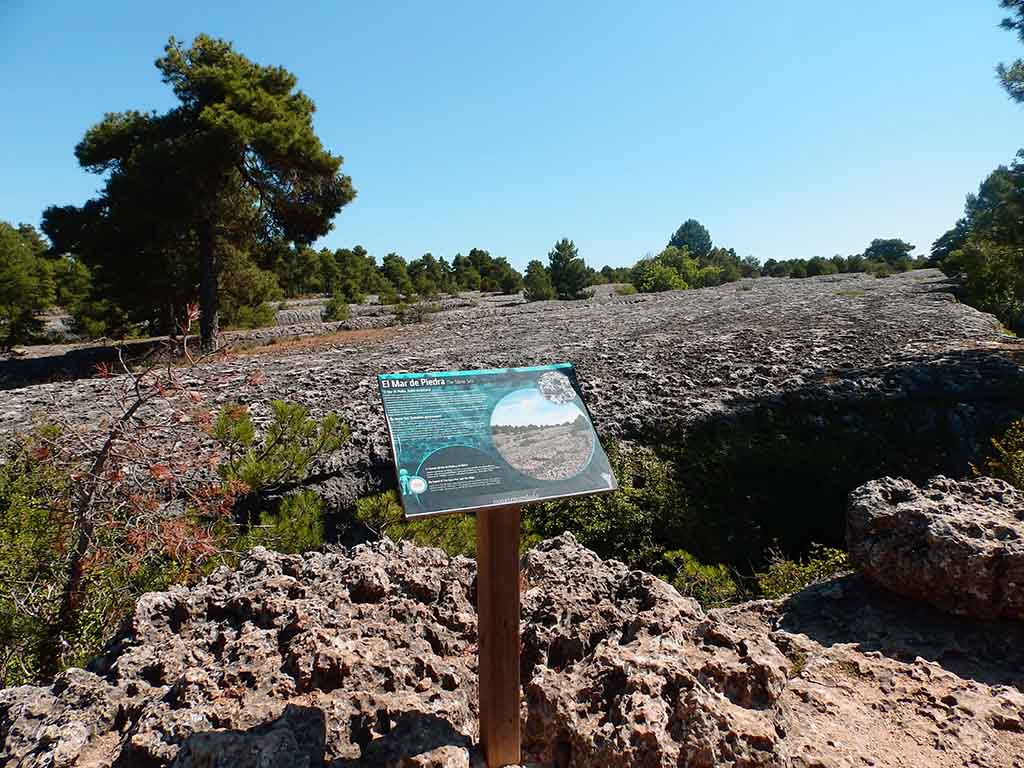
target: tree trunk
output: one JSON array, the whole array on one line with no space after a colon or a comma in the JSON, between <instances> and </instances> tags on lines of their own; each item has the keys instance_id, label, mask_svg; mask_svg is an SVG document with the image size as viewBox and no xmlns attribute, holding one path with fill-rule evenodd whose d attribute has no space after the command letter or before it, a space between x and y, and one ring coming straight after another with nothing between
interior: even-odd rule
<instances>
[{"instance_id":1,"label":"tree trunk","mask_svg":"<svg viewBox=\"0 0 1024 768\"><path fill-rule=\"evenodd\" d=\"M210 218L201 222L198 229L198 234L201 269L199 298L200 302L200 319L201 349L205 352L215 351L219 332L218 301L218 274L219 268L216 250L215 224Z\"/></svg>"}]
</instances>

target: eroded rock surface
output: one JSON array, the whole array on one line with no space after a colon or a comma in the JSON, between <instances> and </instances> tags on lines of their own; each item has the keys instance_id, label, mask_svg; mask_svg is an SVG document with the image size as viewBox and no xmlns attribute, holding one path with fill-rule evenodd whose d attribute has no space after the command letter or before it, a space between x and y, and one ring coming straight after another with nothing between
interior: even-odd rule
<instances>
[{"instance_id":1,"label":"eroded rock surface","mask_svg":"<svg viewBox=\"0 0 1024 768\"><path fill-rule=\"evenodd\" d=\"M920 487L905 479L884 478L868 483L851 493L847 516L847 543L852 560L869 577L894 592L919 599L953 613L978 617L1024 619L1024 493L997 479L985 477L959 481L937 476Z\"/></svg>"},{"instance_id":2,"label":"eroded rock surface","mask_svg":"<svg viewBox=\"0 0 1024 768\"><path fill-rule=\"evenodd\" d=\"M941 434L949 462L936 460L929 472L956 474L1024 404L1024 370L1016 359L1024 344L1003 334L994 318L952 300L949 283L936 270L921 270L881 280L863 274L800 279L759 279L699 290L626 296L607 291L588 301L526 303L501 296L480 298L474 306L427 314L425 323L380 329L351 339L331 337L325 344L275 353L272 348L202 365L193 384L209 407L242 398L258 421L269 413L268 401L277 397L302 403L316 415L336 409L352 428L352 440L318 470L319 491L336 510L394 480L376 377L377 373L519 366L568 361L576 363L586 401L602 436L639 440L745 409L781 405L788 413L822 412L822 420L862 422L865 433L875 429L870 408L916 406L922 434ZM113 403L116 380L82 379L0 390L0 436L27 429L37 418L55 415L79 424L97 420ZM381 310L368 305L360 313Z\"/></svg>"},{"instance_id":3,"label":"eroded rock surface","mask_svg":"<svg viewBox=\"0 0 1024 768\"><path fill-rule=\"evenodd\" d=\"M567 535L543 543L524 557L523 610L524 760L556 766L1024 766L1024 632L1019 624L985 624L949 617L878 591L856 576L823 585L781 602L759 602L708 613L661 581L613 561L602 561ZM235 573L222 569L194 588L145 595L126 626L89 671L68 670L49 687L21 687L0 692L0 763L24 766L476 766L476 635L473 562L428 549L383 543L333 553L286 556L255 549Z\"/></svg>"}]
</instances>

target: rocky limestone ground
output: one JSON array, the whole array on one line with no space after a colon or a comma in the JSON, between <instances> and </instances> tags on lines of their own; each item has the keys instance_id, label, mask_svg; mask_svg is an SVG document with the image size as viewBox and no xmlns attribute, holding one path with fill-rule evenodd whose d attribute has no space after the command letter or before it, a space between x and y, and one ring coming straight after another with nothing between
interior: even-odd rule
<instances>
[{"instance_id":1,"label":"rocky limestone ground","mask_svg":"<svg viewBox=\"0 0 1024 768\"><path fill-rule=\"evenodd\" d=\"M1024 620L1024 493L998 479L984 477L961 481L936 476L920 488L908 480L886 477L866 484L851 494L847 517L847 544L852 561L870 578L895 592L924 601L949 612L986 619L1001 618Z\"/></svg>"},{"instance_id":2,"label":"rocky limestone ground","mask_svg":"<svg viewBox=\"0 0 1024 768\"><path fill-rule=\"evenodd\" d=\"M883 279L860 274L794 280L758 278L706 289L624 297L606 289L588 301L523 303L520 299L494 296L465 307L427 314L424 323L325 336L298 347L270 347L238 352L181 373L211 406L237 398L249 403L257 419L266 415L270 398L298 401L317 414L336 409L352 427L351 442L320 469L319 492L337 509L393 480L388 442L376 382L377 373L517 366L574 361L588 405L603 436L642 439L722 414L782 401L797 412L809 405L869 402L934 403L930 420L940 419L956 460L933 471L961 472L994 430L988 421L1006 422L1024 405L1024 344L1005 335L994 318L955 301L950 284L936 270L923 270ZM56 414L72 422L94 422L111 406L116 379L80 379L0 389L0 436L26 430L37 419ZM6 367L27 361L0 362L0 382ZM242 392L245 381L260 383ZM835 418L855 418L844 411Z\"/></svg>"},{"instance_id":3,"label":"rocky limestone ground","mask_svg":"<svg viewBox=\"0 0 1024 768\"><path fill-rule=\"evenodd\" d=\"M858 768L865 766L1024 766L1024 626L951 617L883 592L854 576L823 584L781 601L761 601L709 613L654 577L596 557L567 534L539 545L523 557L522 659L524 759L547 766L772 766ZM448 559L441 551L383 542L334 552L287 556L254 549L236 572L220 569L198 586L144 595L127 623L89 670L69 669L49 687L22 687L0 691L0 763L15 766L281 766L480 766L476 746L476 680L475 563L465 558Z\"/></svg>"}]
</instances>

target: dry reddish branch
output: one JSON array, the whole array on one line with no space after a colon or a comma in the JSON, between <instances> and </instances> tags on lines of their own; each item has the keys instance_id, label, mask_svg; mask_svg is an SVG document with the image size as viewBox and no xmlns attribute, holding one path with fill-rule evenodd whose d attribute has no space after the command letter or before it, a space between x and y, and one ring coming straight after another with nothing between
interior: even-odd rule
<instances>
[{"instance_id":1,"label":"dry reddish branch","mask_svg":"<svg viewBox=\"0 0 1024 768\"><path fill-rule=\"evenodd\" d=\"M240 489L219 482L215 470L221 458L208 437L213 415L205 408L203 391L218 382L202 379L206 371L199 366L211 355L196 355L189 347L189 333L198 316L197 307L191 306L177 336L169 340L161 351L154 348L141 362L131 367L119 351L117 366L99 365L97 375L111 382L114 405L98 430L57 417L50 420L59 429L57 438L43 439L35 450L38 457L62 466L73 480L74 490L68 506L74 542L69 558L60 609L42 658L43 674L50 677L60 669L78 624L89 573L117 558L135 570L149 557L158 553L193 568L219 553L217 541L200 521L214 521L228 517ZM249 381L258 383L260 377L251 375Z\"/></svg>"}]
</instances>

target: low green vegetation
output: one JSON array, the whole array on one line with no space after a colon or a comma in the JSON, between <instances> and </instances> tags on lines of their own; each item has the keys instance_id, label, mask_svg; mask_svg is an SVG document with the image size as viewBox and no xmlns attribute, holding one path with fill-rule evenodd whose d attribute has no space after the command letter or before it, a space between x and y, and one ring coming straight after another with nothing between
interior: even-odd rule
<instances>
[{"instance_id":1,"label":"low green vegetation","mask_svg":"<svg viewBox=\"0 0 1024 768\"><path fill-rule=\"evenodd\" d=\"M377 538L387 538L397 541L406 540L422 546L438 547L451 556L476 557L476 535L475 516L466 514L457 514L407 521L397 495L394 490L361 498L356 503L355 520ZM523 520L520 547L523 551L539 541L539 537L534 534L529 521Z\"/></svg>"},{"instance_id":2,"label":"low green vegetation","mask_svg":"<svg viewBox=\"0 0 1024 768\"><path fill-rule=\"evenodd\" d=\"M1019 489L1024 490L1024 419L1012 423L1003 435L991 439L991 454L982 462L980 467L974 467L975 473L982 474L1002 479Z\"/></svg>"},{"instance_id":3,"label":"low green vegetation","mask_svg":"<svg viewBox=\"0 0 1024 768\"><path fill-rule=\"evenodd\" d=\"M710 608L757 597L778 597L848 570L845 555L840 549L815 543L811 530L805 528L782 550L779 535L801 517L797 511L769 520L776 508L752 521L750 514L716 524L717 515L705 490L689 481L680 464L691 461L693 454L665 445L656 448L610 443L607 451L620 486L618 492L533 504L525 508L520 545L524 551L537 541L569 531L584 545L604 558L618 559L633 568L651 571ZM409 540L421 545L440 547L450 554L472 556L475 549L475 525L473 516L457 515L406 522L396 495L391 492L358 500L354 518L375 536ZM733 458L721 454L704 468L720 473L731 471ZM752 529L759 527L751 545L735 546ZM756 495L748 500L751 512L767 499ZM827 516L827 524L835 527L835 518L843 513L841 508ZM743 485L736 493L750 494L755 485Z\"/></svg>"},{"instance_id":4,"label":"low green vegetation","mask_svg":"<svg viewBox=\"0 0 1024 768\"><path fill-rule=\"evenodd\" d=\"M675 550L664 553L665 566L676 569L663 575L682 595L696 599L705 607L721 607L737 601L742 595L742 577L723 564L704 564L686 550Z\"/></svg>"},{"instance_id":5,"label":"low green vegetation","mask_svg":"<svg viewBox=\"0 0 1024 768\"><path fill-rule=\"evenodd\" d=\"M321 547L325 539L322 501L312 490L291 490L306 478L315 459L339 448L348 433L335 414L316 421L299 405L275 401L268 424L259 437L245 407L225 406L216 416L210 430L218 452L184 465L181 461L151 465L145 478L123 466L109 465L94 483L89 507L83 510L78 465L60 454L60 445L68 443L54 427L43 428L8 448L0 468L0 685L7 686L44 680L68 665L80 665L97 652L142 593L196 580L220 565L234 565L242 552L259 545L281 552L302 552ZM167 502L180 474L189 474L210 460L215 463L222 481L187 492L180 513L167 515ZM85 551L78 551L83 525L91 532ZM69 583L77 583L69 613ZM75 562L80 563L80 582L74 574Z\"/></svg>"},{"instance_id":6,"label":"low green vegetation","mask_svg":"<svg viewBox=\"0 0 1024 768\"><path fill-rule=\"evenodd\" d=\"M214 423L212 435L226 454L218 466L219 475L227 482L243 485L247 492L275 492L306 477L315 458L335 452L349 438L348 430L336 413L329 413L319 422L310 417L308 410L301 405L275 399L270 403L272 419L259 438L248 408L232 403L221 408Z\"/></svg>"},{"instance_id":7,"label":"low green vegetation","mask_svg":"<svg viewBox=\"0 0 1024 768\"><path fill-rule=\"evenodd\" d=\"M762 276L800 278L849 273L865 273L880 277L887 277L894 274L935 265L926 257L911 258L910 254L916 246L897 238L876 238L860 253L847 256L838 255L828 258L817 256L810 259L767 260L761 270Z\"/></svg>"},{"instance_id":8,"label":"low green vegetation","mask_svg":"<svg viewBox=\"0 0 1024 768\"><path fill-rule=\"evenodd\" d=\"M544 301L554 299L556 295L549 272L540 260L533 260L528 265L525 280L524 298L528 301Z\"/></svg>"},{"instance_id":9,"label":"low green vegetation","mask_svg":"<svg viewBox=\"0 0 1024 768\"><path fill-rule=\"evenodd\" d=\"M5 222L0 222L0 349L7 349L14 345L41 340L42 325L37 315L53 305L59 299L71 305L77 302L89 280L88 270L74 259L48 256L46 243L33 227L23 224L16 228Z\"/></svg>"},{"instance_id":10,"label":"low green vegetation","mask_svg":"<svg viewBox=\"0 0 1024 768\"><path fill-rule=\"evenodd\" d=\"M328 322L337 321L344 321L350 318L350 305L346 296L340 293L335 293L327 303L323 311L322 316L323 320Z\"/></svg>"},{"instance_id":11,"label":"low green vegetation","mask_svg":"<svg viewBox=\"0 0 1024 768\"><path fill-rule=\"evenodd\" d=\"M827 580L852 569L846 551L813 543L808 554L795 560L789 559L778 553L772 553L769 559L768 568L755 574L759 594L765 598L776 599L800 590L809 585Z\"/></svg>"}]
</instances>

